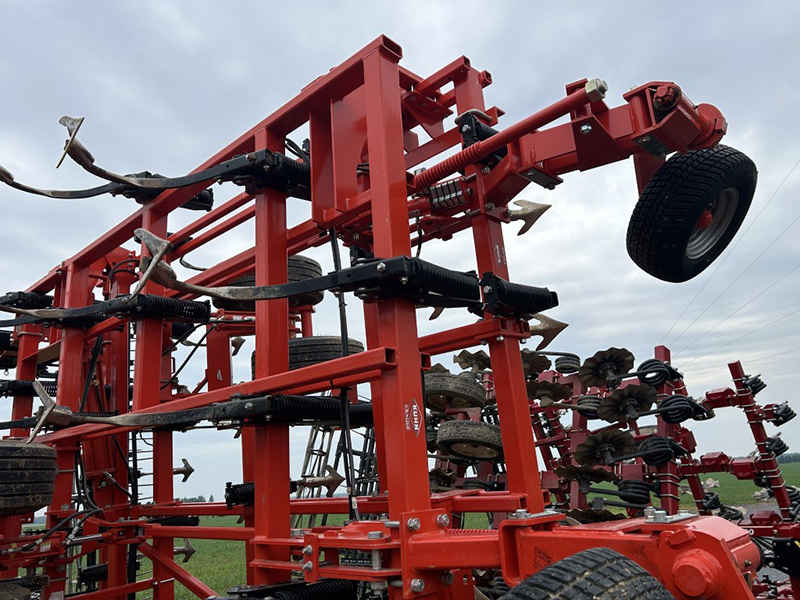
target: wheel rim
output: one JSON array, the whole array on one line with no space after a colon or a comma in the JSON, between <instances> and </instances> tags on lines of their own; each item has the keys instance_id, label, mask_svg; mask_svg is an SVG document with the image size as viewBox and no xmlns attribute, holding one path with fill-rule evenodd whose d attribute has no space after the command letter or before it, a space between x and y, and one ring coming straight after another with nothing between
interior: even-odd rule
<instances>
[{"instance_id":1,"label":"wheel rim","mask_svg":"<svg viewBox=\"0 0 800 600\"><path fill-rule=\"evenodd\" d=\"M499 451L491 447L473 443L465 443L456 443L451 446L451 453L468 458L483 459L483 460L497 458L499 455Z\"/></svg>"},{"instance_id":2,"label":"wheel rim","mask_svg":"<svg viewBox=\"0 0 800 600\"><path fill-rule=\"evenodd\" d=\"M711 250L725 234L734 218L739 202L739 189L730 187L722 191L712 203L705 209L711 213L711 222L707 227L701 228L696 226L689 238L686 250L686 257L693 260L700 258Z\"/></svg>"}]
</instances>

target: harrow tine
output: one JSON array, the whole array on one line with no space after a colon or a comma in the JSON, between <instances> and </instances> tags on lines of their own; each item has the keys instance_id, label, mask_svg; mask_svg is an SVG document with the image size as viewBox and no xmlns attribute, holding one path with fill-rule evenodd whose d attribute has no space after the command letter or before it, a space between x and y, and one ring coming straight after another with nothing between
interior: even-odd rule
<instances>
[{"instance_id":1,"label":"harrow tine","mask_svg":"<svg viewBox=\"0 0 800 600\"><path fill-rule=\"evenodd\" d=\"M130 296L130 300L134 298L141 292L145 285L153 275L156 269L164 256L174 248L173 244L156 236L144 229L139 228L135 230L135 236L143 242L153 256L146 261L148 263L146 269L140 278L136 287Z\"/></svg>"},{"instance_id":2,"label":"harrow tine","mask_svg":"<svg viewBox=\"0 0 800 600\"><path fill-rule=\"evenodd\" d=\"M113 184L108 184L101 186L80 190L46 190L33 187L17 182L11 172L0 165L0 182L23 192L55 199L81 199L99 196L111 192L114 188Z\"/></svg>"},{"instance_id":3,"label":"harrow tine","mask_svg":"<svg viewBox=\"0 0 800 600\"><path fill-rule=\"evenodd\" d=\"M517 210L513 209L508 209L507 213L510 221L523 221L523 225L516 235L520 236L524 234L536 223L536 221L552 206L548 204L538 203L522 199L514 200L514 204L521 208Z\"/></svg>"},{"instance_id":4,"label":"harrow tine","mask_svg":"<svg viewBox=\"0 0 800 600\"><path fill-rule=\"evenodd\" d=\"M56 170L60 167L67 154L70 147L74 141L78 131L85 119L84 117L74 118L65 115L59 119L59 123L67 128L67 129L70 134L70 138L66 141L64 149L56 166Z\"/></svg>"},{"instance_id":5,"label":"harrow tine","mask_svg":"<svg viewBox=\"0 0 800 600\"><path fill-rule=\"evenodd\" d=\"M536 313L532 317L539 321L539 324L531 327L530 331L532 336L540 335L542 339L536 350L542 350L548 346L568 325L567 324L546 316L540 313Z\"/></svg>"}]
</instances>

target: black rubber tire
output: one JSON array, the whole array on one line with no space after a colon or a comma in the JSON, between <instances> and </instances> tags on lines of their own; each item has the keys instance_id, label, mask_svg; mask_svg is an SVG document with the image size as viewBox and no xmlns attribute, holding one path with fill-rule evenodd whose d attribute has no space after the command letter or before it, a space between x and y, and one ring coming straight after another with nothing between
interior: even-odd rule
<instances>
[{"instance_id":1,"label":"black rubber tire","mask_svg":"<svg viewBox=\"0 0 800 600\"><path fill-rule=\"evenodd\" d=\"M57 468L56 451L51 447L36 443L27 444L20 440L0 440L0 516L18 515L31 513L49 504L51 500Z\"/></svg>"},{"instance_id":2,"label":"black rubber tire","mask_svg":"<svg viewBox=\"0 0 800 600\"><path fill-rule=\"evenodd\" d=\"M501 600L674 600L674 596L667 591L660 582L632 560L608 548L592 548L570 556L547 567L523 581L501 597Z\"/></svg>"},{"instance_id":3,"label":"black rubber tire","mask_svg":"<svg viewBox=\"0 0 800 600\"><path fill-rule=\"evenodd\" d=\"M459 409L478 408L483 408L486 402L486 393L484 389L472 376L462 375L456 375L449 373L435 373L429 372L424 374L424 379L426 402L426 406L431 412L444 413L447 407Z\"/></svg>"},{"instance_id":4,"label":"black rubber tire","mask_svg":"<svg viewBox=\"0 0 800 600\"><path fill-rule=\"evenodd\" d=\"M322 267L317 261L300 255L295 255L288 258L288 282L292 283L315 278L322 276ZM221 309L242 312L253 312L255 308L255 302L224 300L226 299L213 299L214 306ZM294 307L319 304L324 299L324 291L317 291L289 298L289 306ZM252 271L241 276L227 285L236 287L255 286L255 275Z\"/></svg>"},{"instance_id":5,"label":"black rubber tire","mask_svg":"<svg viewBox=\"0 0 800 600\"><path fill-rule=\"evenodd\" d=\"M676 154L660 167L645 187L633 212L627 231L627 250L633 261L646 272L659 279L670 282L682 282L692 279L708 267L730 243L743 222L748 211L756 188L757 170L752 160L740 151L723 145L692 151L685 154ZM738 192L738 202L731 210L730 222L719 233L719 237L705 248L699 248L693 257L688 252L690 239L704 210L720 197L721 193L729 188Z\"/></svg>"},{"instance_id":6,"label":"black rubber tire","mask_svg":"<svg viewBox=\"0 0 800 600\"><path fill-rule=\"evenodd\" d=\"M446 421L440 424L437 437L437 447L445 454L455 456L468 461L481 461L498 462L503 460L503 452L501 431L499 426L483 422L463 420L465 421Z\"/></svg>"},{"instance_id":7,"label":"black rubber tire","mask_svg":"<svg viewBox=\"0 0 800 600\"><path fill-rule=\"evenodd\" d=\"M292 370L325 362L342 357L342 338L338 336L308 336L310 337L293 338L289 339L289 370ZM348 344L348 354L355 354L365 351L362 342L350 338ZM255 380L255 350L251 354L251 377Z\"/></svg>"}]
</instances>

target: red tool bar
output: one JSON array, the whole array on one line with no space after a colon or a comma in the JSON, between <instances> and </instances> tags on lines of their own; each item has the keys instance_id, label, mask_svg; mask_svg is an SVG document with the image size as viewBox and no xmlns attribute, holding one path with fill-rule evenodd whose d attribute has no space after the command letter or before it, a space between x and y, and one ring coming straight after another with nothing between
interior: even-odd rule
<instances>
[{"instance_id":1,"label":"red tool bar","mask_svg":"<svg viewBox=\"0 0 800 600\"><path fill-rule=\"evenodd\" d=\"M591 101L586 89L582 88L577 90L546 108L534 114L491 137L485 140L480 141L424 171L414 178L413 185L415 189L423 189L452 174L476 162L515 140L585 105Z\"/></svg>"},{"instance_id":2,"label":"red tool bar","mask_svg":"<svg viewBox=\"0 0 800 600\"><path fill-rule=\"evenodd\" d=\"M172 559L165 556L160 553L152 546L146 543L143 543L138 545L138 550L146 557L152 560L155 566L158 565L171 575L191 592L199 598L214 598L218 596L216 592L176 563Z\"/></svg>"}]
</instances>

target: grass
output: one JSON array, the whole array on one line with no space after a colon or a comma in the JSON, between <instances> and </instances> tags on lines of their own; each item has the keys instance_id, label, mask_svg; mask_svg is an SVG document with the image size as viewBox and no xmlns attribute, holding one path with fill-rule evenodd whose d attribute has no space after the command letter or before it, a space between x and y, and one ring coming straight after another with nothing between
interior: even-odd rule
<instances>
[{"instance_id":1,"label":"grass","mask_svg":"<svg viewBox=\"0 0 800 600\"><path fill-rule=\"evenodd\" d=\"M185 566L188 571L202 580L223 597L229 588L245 583L245 546L243 542L192 539L197 552ZM728 473L710 475L720 481L720 487L715 489L725 504L739 506L753 503L752 494L759 489L749 480L740 481ZM788 485L800 486L800 462L780 465ZM201 526L236 526L237 517L233 516L201 518ZM468 514L465 528L486 528L488 522L485 514ZM195 596L179 584L176 584L176 600L193 600ZM330 518L329 524L341 524L345 518L341 515L335 515ZM689 496L683 496L682 506L692 509L693 503ZM150 571L149 561L143 561L142 571ZM150 597L148 593L139 595L140 598ZM181 545L181 540L176 540L176 545Z\"/></svg>"}]
</instances>

